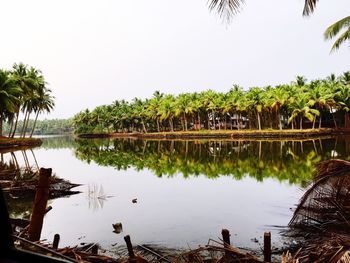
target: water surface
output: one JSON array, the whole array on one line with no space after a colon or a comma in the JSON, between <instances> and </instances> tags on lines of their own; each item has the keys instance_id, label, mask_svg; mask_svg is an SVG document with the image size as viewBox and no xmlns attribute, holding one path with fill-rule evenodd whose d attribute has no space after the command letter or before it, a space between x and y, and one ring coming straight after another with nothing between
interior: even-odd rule
<instances>
[{"instance_id":1,"label":"water surface","mask_svg":"<svg viewBox=\"0 0 350 263\"><path fill-rule=\"evenodd\" d=\"M75 140L70 137L44 138L44 144L33 151L40 167L52 167L55 174L60 177L83 185L77 188L82 194L48 201L53 208L45 217L42 237L52 241L54 233L61 234L61 245L74 245L84 242L98 242L105 247L123 243L123 236L130 234L135 244L155 244L169 247L184 248L206 244L209 238L218 238L223 227L231 231L233 245L256 249L262 244L254 242L255 237L261 243L264 230L272 231L274 246L279 247L283 245L283 241L276 226L286 227L292 216L294 208L311 178L314 171L314 165L320 161L335 158L348 159L349 146L344 138L302 141L215 141L211 140L175 141L160 141L125 139L117 139ZM9 205L13 215L20 215L31 210L31 202L17 202ZM119 234L113 233L112 223L123 223L123 232ZM28 153L29 162L34 162L33 157ZM137 198L137 203L132 203L133 198ZM16 152L19 160L22 156Z\"/></svg>"}]
</instances>

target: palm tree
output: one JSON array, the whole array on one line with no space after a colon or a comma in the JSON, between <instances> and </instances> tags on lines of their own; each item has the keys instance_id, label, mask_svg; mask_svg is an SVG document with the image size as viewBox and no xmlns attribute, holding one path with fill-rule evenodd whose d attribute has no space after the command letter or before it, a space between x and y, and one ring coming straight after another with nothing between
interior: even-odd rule
<instances>
[{"instance_id":1,"label":"palm tree","mask_svg":"<svg viewBox=\"0 0 350 263\"><path fill-rule=\"evenodd\" d=\"M272 90L272 95L271 93L274 102L273 102L271 106L273 110L277 113L277 119L279 123L279 129L282 130L282 124L281 111L282 109L285 105L289 97L289 95L285 89L284 90L283 86L279 86Z\"/></svg>"},{"instance_id":2,"label":"palm tree","mask_svg":"<svg viewBox=\"0 0 350 263\"><path fill-rule=\"evenodd\" d=\"M16 115L15 122L13 130L11 137L15 137L14 136L16 132L19 118L20 111L22 110L23 104L23 100L24 96L28 93L29 87L28 70L28 66L22 63L16 64L16 63L13 65L12 76L18 88L22 89L21 95L20 93L19 98L16 109Z\"/></svg>"},{"instance_id":3,"label":"palm tree","mask_svg":"<svg viewBox=\"0 0 350 263\"><path fill-rule=\"evenodd\" d=\"M170 131L174 132L174 126L173 119L175 115L175 100L173 96L171 95L166 95L166 96L162 98L161 103L158 114L160 117L160 121L168 121L169 123Z\"/></svg>"},{"instance_id":4,"label":"palm tree","mask_svg":"<svg viewBox=\"0 0 350 263\"><path fill-rule=\"evenodd\" d=\"M50 95L51 91L51 90L46 88L45 86L40 86L40 89L37 90L37 95L35 99L36 103L35 104L34 113L35 111L36 115L32 129L30 136L30 138L31 138L34 132L39 114L43 112L50 113L50 112L54 107L55 103L54 102L54 97Z\"/></svg>"},{"instance_id":5,"label":"palm tree","mask_svg":"<svg viewBox=\"0 0 350 263\"><path fill-rule=\"evenodd\" d=\"M45 92L44 91L46 83L42 74L40 70L38 70L33 67L31 67L28 71L26 76L27 82L27 87L26 92L23 97L23 106L22 110L26 112L25 117L23 121L22 133L21 137L25 138L30 118L30 114L34 111L40 107L40 97L44 98L43 97Z\"/></svg>"},{"instance_id":6,"label":"palm tree","mask_svg":"<svg viewBox=\"0 0 350 263\"><path fill-rule=\"evenodd\" d=\"M299 93L294 102L294 109L292 113L290 118L288 120L288 124L292 121L297 117L299 117L299 121L300 123L299 127L302 131L303 127L303 119L305 118L309 120L309 121L313 121L315 117L315 116L319 116L319 111L315 109L309 107L313 106L310 102L310 98L309 94L305 93Z\"/></svg>"},{"instance_id":7,"label":"palm tree","mask_svg":"<svg viewBox=\"0 0 350 263\"><path fill-rule=\"evenodd\" d=\"M344 112L344 125L347 129L349 127L350 123L349 117L350 105L350 85L345 85L343 86L339 86L334 96L335 102L338 106L338 110L339 109Z\"/></svg>"},{"instance_id":8,"label":"palm tree","mask_svg":"<svg viewBox=\"0 0 350 263\"><path fill-rule=\"evenodd\" d=\"M258 129L261 130L262 129L261 120L261 115L263 108L264 95L261 89L257 87L254 87L250 89L247 94L247 98L249 102L251 108L253 108L253 113L255 113L257 120L258 125Z\"/></svg>"},{"instance_id":9,"label":"palm tree","mask_svg":"<svg viewBox=\"0 0 350 263\"><path fill-rule=\"evenodd\" d=\"M340 33L342 34L340 34L334 43L331 49L331 52L336 50L345 42L350 40L350 16L348 16L336 22L328 27L324 33L324 36L326 40L331 39L335 37ZM345 31L341 33L341 32L342 30L346 30Z\"/></svg>"},{"instance_id":10,"label":"palm tree","mask_svg":"<svg viewBox=\"0 0 350 263\"><path fill-rule=\"evenodd\" d=\"M17 88L14 81L11 77L8 71L0 70L0 136L2 136L3 124L5 116L16 111L16 106L18 102L18 97L21 92L21 89Z\"/></svg>"},{"instance_id":11,"label":"palm tree","mask_svg":"<svg viewBox=\"0 0 350 263\"><path fill-rule=\"evenodd\" d=\"M175 101L175 105L174 106L176 107L175 114L177 116L181 116L181 123L183 120L183 130L188 130L188 115L189 115L193 114L194 110L193 103L192 105L191 95L188 93L183 93L178 96Z\"/></svg>"},{"instance_id":12,"label":"palm tree","mask_svg":"<svg viewBox=\"0 0 350 263\"><path fill-rule=\"evenodd\" d=\"M147 104L148 100L147 99L144 103L141 99L135 98L134 98L132 107L133 109L133 114L136 118L141 120L142 127L142 131L145 133L147 133L147 131L145 123L145 119L147 116L147 111L146 113L147 108Z\"/></svg>"},{"instance_id":13,"label":"palm tree","mask_svg":"<svg viewBox=\"0 0 350 263\"><path fill-rule=\"evenodd\" d=\"M325 109L329 110L332 104L333 100L333 94L328 87L323 84L325 83L323 83L319 85L313 85L315 84L311 82L309 90L310 99L309 104L311 104L315 106L315 107L319 112L319 128L321 128L322 119L322 115L321 114ZM315 126L316 116L313 121L313 128L315 128Z\"/></svg>"},{"instance_id":14,"label":"palm tree","mask_svg":"<svg viewBox=\"0 0 350 263\"><path fill-rule=\"evenodd\" d=\"M158 91L154 92L152 100L151 98L148 105L148 115L153 119L156 121L157 129L158 132L160 132L160 118L159 114L158 114L161 103L162 97L163 99L163 94Z\"/></svg>"}]
</instances>

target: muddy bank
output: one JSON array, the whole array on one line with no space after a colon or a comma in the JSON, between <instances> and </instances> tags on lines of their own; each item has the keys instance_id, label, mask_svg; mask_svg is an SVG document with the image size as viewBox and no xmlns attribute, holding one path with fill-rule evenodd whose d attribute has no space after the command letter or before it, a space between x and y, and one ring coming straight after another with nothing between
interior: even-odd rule
<instances>
[{"instance_id":1,"label":"muddy bank","mask_svg":"<svg viewBox=\"0 0 350 263\"><path fill-rule=\"evenodd\" d=\"M42 144L42 140L37 138L14 138L0 137L0 151L6 149L16 150L17 148L26 147L34 147L39 146Z\"/></svg>"},{"instance_id":2,"label":"muddy bank","mask_svg":"<svg viewBox=\"0 0 350 263\"><path fill-rule=\"evenodd\" d=\"M220 131L192 131L184 132L180 131L176 132L144 133L121 133L99 134L80 134L76 136L79 138L106 138L110 137L117 138L128 138L151 139L246 139L277 139L281 138L285 139L302 138L316 138L328 136L349 134L350 130L338 129L330 129L326 128L324 129L316 129L294 130L260 130L238 130L230 131L226 130Z\"/></svg>"}]
</instances>

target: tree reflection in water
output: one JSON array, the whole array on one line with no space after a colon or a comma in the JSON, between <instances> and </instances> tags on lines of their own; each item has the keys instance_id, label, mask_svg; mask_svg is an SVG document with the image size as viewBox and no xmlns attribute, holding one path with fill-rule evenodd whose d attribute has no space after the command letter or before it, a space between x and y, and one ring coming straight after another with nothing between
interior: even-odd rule
<instances>
[{"instance_id":1,"label":"tree reflection in water","mask_svg":"<svg viewBox=\"0 0 350 263\"><path fill-rule=\"evenodd\" d=\"M286 181L293 184L305 185L312 177L315 165L320 161L330 159L334 157L347 159L349 146L345 143L340 143L344 138L336 139L297 140L291 141L271 141L267 140L253 141L241 141L185 140L146 140L124 139L80 139L76 141L75 155L79 159L88 163L92 161L102 166L112 166L119 170L125 170L131 167L137 170L149 169L156 175L160 177L181 174L185 177L204 175L209 178L216 178L220 176L230 176L239 180L247 175L261 182L264 178L274 178L280 181Z\"/></svg>"}]
</instances>

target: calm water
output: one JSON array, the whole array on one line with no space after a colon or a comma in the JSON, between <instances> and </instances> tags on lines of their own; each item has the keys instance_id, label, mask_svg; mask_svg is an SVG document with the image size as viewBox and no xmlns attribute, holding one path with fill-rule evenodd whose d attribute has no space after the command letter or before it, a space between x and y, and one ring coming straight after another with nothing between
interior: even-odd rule
<instances>
[{"instance_id":1,"label":"calm water","mask_svg":"<svg viewBox=\"0 0 350 263\"><path fill-rule=\"evenodd\" d=\"M74 245L84 242L98 242L107 249L117 243L123 245L123 236L130 234L135 244L155 244L179 248L195 247L200 244L206 244L209 238L218 238L223 227L231 230L233 245L255 249L259 248L261 244L251 241L255 238L261 242L263 232L267 230L272 231L274 246L283 246L283 240L279 235L279 226L283 227L287 225L292 216L293 210L314 172L314 165L320 161L333 158L349 159L349 140L342 138L307 141L167 141L119 140L102 139L94 140L75 140L69 137L44 138L43 146L32 150L40 167L52 167L55 174L60 177L83 185L75 189L83 193L67 197L48 201L53 208L45 217L42 238L52 240L55 233L61 234L61 246ZM11 200L9 209L14 216L22 216L31 210L31 200ZM112 223L123 223L123 232L119 234L113 233ZM27 151L30 164L35 164L32 153ZM23 156L21 152L16 152L17 159L21 162ZM131 202L135 197L139 201L135 204Z\"/></svg>"}]
</instances>

